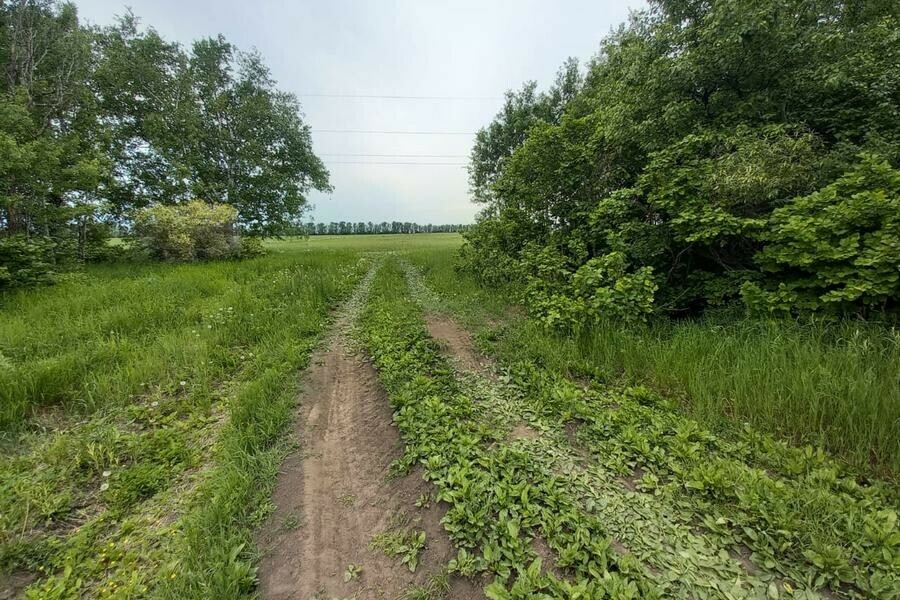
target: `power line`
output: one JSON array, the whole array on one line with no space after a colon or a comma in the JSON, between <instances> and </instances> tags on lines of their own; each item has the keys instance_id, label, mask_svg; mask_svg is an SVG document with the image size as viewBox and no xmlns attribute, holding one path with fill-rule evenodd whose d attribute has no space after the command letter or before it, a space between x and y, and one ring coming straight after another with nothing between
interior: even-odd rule
<instances>
[{"instance_id":1,"label":"power line","mask_svg":"<svg viewBox=\"0 0 900 600\"><path fill-rule=\"evenodd\" d=\"M446 131L412 131L390 130L367 130L345 129L310 129L314 133L347 133L370 134L386 134L409 135L474 135L476 132Z\"/></svg>"},{"instance_id":2,"label":"power line","mask_svg":"<svg viewBox=\"0 0 900 600\"><path fill-rule=\"evenodd\" d=\"M467 166L466 163L434 162L411 162L389 161L331 161L326 163L327 166L334 165L406 165L429 166L454 166L463 167Z\"/></svg>"},{"instance_id":3,"label":"power line","mask_svg":"<svg viewBox=\"0 0 900 600\"><path fill-rule=\"evenodd\" d=\"M366 154L344 153L320 153L319 156L352 157L370 157L393 158L468 158L468 155L438 154Z\"/></svg>"},{"instance_id":4,"label":"power line","mask_svg":"<svg viewBox=\"0 0 900 600\"><path fill-rule=\"evenodd\" d=\"M469 96L428 96L406 95L385 95L363 94L297 94L298 97L340 98L351 99L382 99L405 100L444 100L489 101L501 100L503 97Z\"/></svg>"}]
</instances>

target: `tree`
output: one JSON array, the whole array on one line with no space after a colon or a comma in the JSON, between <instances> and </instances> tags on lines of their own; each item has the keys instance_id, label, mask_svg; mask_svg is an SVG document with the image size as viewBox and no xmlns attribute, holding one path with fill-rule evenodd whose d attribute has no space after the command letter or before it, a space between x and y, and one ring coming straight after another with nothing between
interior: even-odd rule
<instances>
[{"instance_id":1,"label":"tree","mask_svg":"<svg viewBox=\"0 0 900 600\"><path fill-rule=\"evenodd\" d=\"M186 76L190 77L197 107L190 133L191 142L184 160L192 176L192 196L230 204L237 209L241 225L250 231L268 234L277 233L306 207L305 195L310 189L329 190L328 173L321 161L313 154L309 129L300 119L299 104L293 95L276 90L268 70L257 54L236 54L232 46L221 37L196 42L193 47Z\"/></svg>"},{"instance_id":2,"label":"tree","mask_svg":"<svg viewBox=\"0 0 900 600\"><path fill-rule=\"evenodd\" d=\"M0 62L4 70L0 84L0 234L24 239L43 238L43 241L27 242L28 248L41 248L39 264L52 265L92 254L83 245L96 237L86 231L95 227L98 202L97 186L108 166L96 143L99 136L95 103L87 84L92 63L90 35L79 25L74 5L45 1L19 1L0 4ZM18 256L38 256L31 251ZM6 284L16 284L13 277Z\"/></svg>"},{"instance_id":3,"label":"tree","mask_svg":"<svg viewBox=\"0 0 900 600\"><path fill-rule=\"evenodd\" d=\"M533 126L540 122L558 123L566 107L579 91L582 81L577 60L570 57L557 74L556 82L546 94L538 94L536 81L527 82L518 92L507 91L503 107L488 127L479 130L470 157L469 180L473 200L490 205L495 198L493 186L514 150L523 144Z\"/></svg>"},{"instance_id":4,"label":"tree","mask_svg":"<svg viewBox=\"0 0 900 600\"><path fill-rule=\"evenodd\" d=\"M860 152L896 167L900 161L900 112L895 91L900 87L898 21L891 4L877 0L856 3L752 0L659 0L605 39L582 82L567 64L551 90L541 95L532 83L509 95L496 119L478 135L469 167L473 199L486 205L477 225L468 232L464 258L470 269L485 280L518 280L552 262L560 289L538 311L558 310L577 300L594 307L609 306L578 295L571 279L585 266L616 257L616 279L653 277L653 310L678 315L697 313L710 306L771 293L770 282L806 291L784 296L789 310L824 310L827 301L809 302L808 274L777 248L798 247L788 236L797 233L782 221L790 207L792 224L809 210L809 228L830 239L826 229L811 213L833 196L837 179L857 174ZM894 194L879 178L858 176L853 193L875 211L891 205L876 200ZM845 294L832 308L847 311L896 306L873 288L854 297ZM843 231L863 231L869 217L845 203ZM844 269L848 281L868 277L860 262ZM610 297L618 284L605 275L596 297ZM878 259L881 268L898 269L900 255L888 253ZM884 223L878 231L893 231Z\"/></svg>"}]
</instances>

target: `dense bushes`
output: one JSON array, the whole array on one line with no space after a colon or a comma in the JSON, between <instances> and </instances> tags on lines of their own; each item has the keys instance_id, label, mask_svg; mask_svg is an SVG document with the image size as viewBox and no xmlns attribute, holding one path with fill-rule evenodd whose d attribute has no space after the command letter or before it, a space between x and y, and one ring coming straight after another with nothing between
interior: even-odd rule
<instances>
[{"instance_id":1,"label":"dense bushes","mask_svg":"<svg viewBox=\"0 0 900 600\"><path fill-rule=\"evenodd\" d=\"M52 261L52 242L45 238L29 238L23 235L17 235L6 237L0 237L0 289L29 286L47 283L53 280L54 268Z\"/></svg>"},{"instance_id":2,"label":"dense bushes","mask_svg":"<svg viewBox=\"0 0 900 600\"><path fill-rule=\"evenodd\" d=\"M900 297L900 172L884 161L873 156L864 156L861 164L830 185L808 196L800 197L774 210L759 237L766 244L755 258L767 275L764 286L749 282L744 284L743 293L750 306L761 306L770 311L799 306L816 310L831 306L845 308L886 309Z\"/></svg>"},{"instance_id":3,"label":"dense bushes","mask_svg":"<svg viewBox=\"0 0 900 600\"><path fill-rule=\"evenodd\" d=\"M109 226L89 218L81 218L53 229L54 235L29 235L22 233L7 235L0 234L0 290L35 286L54 282L62 271L80 263L111 259L116 252L109 244Z\"/></svg>"},{"instance_id":4,"label":"dense bushes","mask_svg":"<svg viewBox=\"0 0 900 600\"><path fill-rule=\"evenodd\" d=\"M139 246L153 258L170 261L189 261L231 258L262 254L262 246L256 238L240 238L236 228L237 211L232 206L207 204L201 201L194 201L181 205L159 205L142 209L135 214L135 235Z\"/></svg>"},{"instance_id":5,"label":"dense bushes","mask_svg":"<svg viewBox=\"0 0 900 600\"><path fill-rule=\"evenodd\" d=\"M516 281L527 303L547 321L564 324L604 317L639 319L649 312L689 316L716 305L740 301L759 312L896 313L900 296L900 233L897 226L900 147L900 109L895 92L900 86L900 24L890 4L874 0L860 3L728 0L658 0L607 40L581 80L568 62L550 92L536 95L533 83L512 94L492 124L479 133L469 166L473 197L486 205L477 225L469 231L461 263L486 281Z\"/></svg>"}]
</instances>

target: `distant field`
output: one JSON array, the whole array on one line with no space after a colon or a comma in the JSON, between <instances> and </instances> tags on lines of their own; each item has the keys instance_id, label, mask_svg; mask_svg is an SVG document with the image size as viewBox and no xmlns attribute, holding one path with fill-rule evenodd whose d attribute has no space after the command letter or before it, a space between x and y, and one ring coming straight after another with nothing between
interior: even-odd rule
<instances>
[{"instance_id":1,"label":"distant field","mask_svg":"<svg viewBox=\"0 0 900 600\"><path fill-rule=\"evenodd\" d=\"M425 248L452 251L461 245L463 238L459 233L422 233L414 234L341 235L323 235L304 237L269 238L265 242L266 247L277 252L291 252L300 249L310 250L321 248L339 248L369 251L407 251Z\"/></svg>"}]
</instances>

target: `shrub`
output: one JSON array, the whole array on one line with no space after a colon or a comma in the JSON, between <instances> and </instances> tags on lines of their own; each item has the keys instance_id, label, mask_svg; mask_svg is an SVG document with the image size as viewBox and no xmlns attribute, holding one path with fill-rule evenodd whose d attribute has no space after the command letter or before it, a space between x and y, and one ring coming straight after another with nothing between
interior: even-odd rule
<instances>
[{"instance_id":1,"label":"shrub","mask_svg":"<svg viewBox=\"0 0 900 600\"><path fill-rule=\"evenodd\" d=\"M654 297L657 287L651 266L633 269L623 252L614 252L588 260L574 271L572 263L565 255L551 248L533 244L521 254L521 264L524 269L524 291L521 299L544 325L563 329L576 330L585 324L608 320L635 322L644 320L654 310Z\"/></svg>"},{"instance_id":2,"label":"shrub","mask_svg":"<svg viewBox=\"0 0 900 600\"><path fill-rule=\"evenodd\" d=\"M874 155L863 155L860 163L833 183L814 193L799 197L772 212L766 230L760 237L767 243L756 259L768 274L766 286L748 282L742 289L745 300L751 308L763 312L785 312L797 309L834 312L885 310L894 307L900 294L900 170L895 169L886 161Z\"/></svg>"},{"instance_id":3,"label":"shrub","mask_svg":"<svg viewBox=\"0 0 900 600\"><path fill-rule=\"evenodd\" d=\"M19 287L28 287L52 282L54 278L53 242L49 238L39 237L30 237L19 234L0 238L0 290Z\"/></svg>"},{"instance_id":4,"label":"shrub","mask_svg":"<svg viewBox=\"0 0 900 600\"><path fill-rule=\"evenodd\" d=\"M240 258L253 258L265 255L267 251L263 245L260 237L251 237L243 236L240 241Z\"/></svg>"},{"instance_id":5,"label":"shrub","mask_svg":"<svg viewBox=\"0 0 900 600\"><path fill-rule=\"evenodd\" d=\"M153 257L160 260L179 261L212 260L241 256L242 242L236 231L237 210L229 205L207 203L196 200L184 204L174 205L157 205L138 210L135 216L135 232L139 245Z\"/></svg>"}]
</instances>

